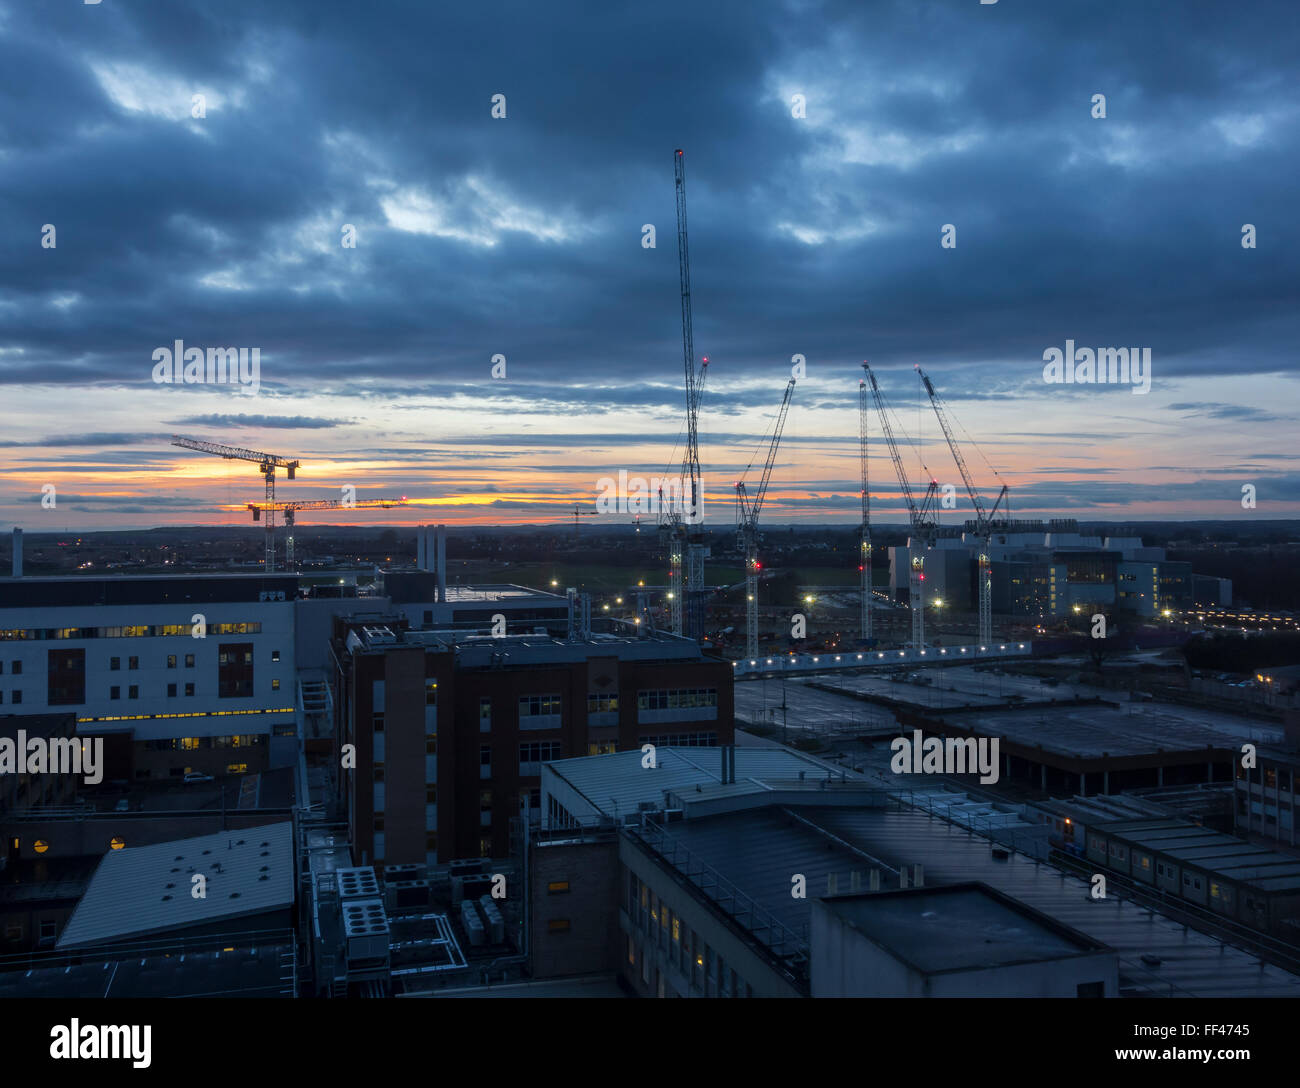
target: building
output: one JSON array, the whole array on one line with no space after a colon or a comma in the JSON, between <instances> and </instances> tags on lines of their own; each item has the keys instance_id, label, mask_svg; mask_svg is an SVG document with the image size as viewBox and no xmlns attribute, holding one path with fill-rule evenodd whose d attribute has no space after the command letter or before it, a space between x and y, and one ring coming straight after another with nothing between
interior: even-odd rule
<instances>
[{"instance_id":1,"label":"building","mask_svg":"<svg viewBox=\"0 0 1300 1088\"><path fill-rule=\"evenodd\" d=\"M1138 537L1102 537L1078 533L1076 522L1065 520L1051 523L1012 523L991 535L989 549L992 578L992 611L997 614L1044 620L1101 610L1148 618L1191 608L1204 595L1231 602L1231 581L1194 575L1189 563L1168 560L1164 548L1145 546ZM969 522L964 534L938 538L926 555L926 602L938 600L960 612L975 609L977 565L981 542ZM890 548L891 596L899 600L908 596L909 547Z\"/></svg>"},{"instance_id":2,"label":"building","mask_svg":"<svg viewBox=\"0 0 1300 1088\"><path fill-rule=\"evenodd\" d=\"M336 736L355 762L339 779L357 864L438 864L455 858L504 857L511 851L511 820L540 821L540 772L546 761L658 745L711 746L730 743L733 735L732 671L729 663L704 656L697 643L665 634L574 633L565 639L539 632L493 637L485 631L450 630L414 631L399 614L384 621L335 621L335 687Z\"/></svg>"},{"instance_id":3,"label":"building","mask_svg":"<svg viewBox=\"0 0 1300 1088\"><path fill-rule=\"evenodd\" d=\"M219 775L259 771L297 756L297 720L294 663L296 577L252 575L0 578L0 714L75 713L78 736L103 738L114 778L179 778L191 771Z\"/></svg>"},{"instance_id":4,"label":"building","mask_svg":"<svg viewBox=\"0 0 1300 1088\"><path fill-rule=\"evenodd\" d=\"M1085 856L1087 860L1250 928L1294 942L1300 920L1300 856L1285 855L1185 821L1172 819L1145 819L1092 824L1087 831Z\"/></svg>"},{"instance_id":5,"label":"building","mask_svg":"<svg viewBox=\"0 0 1300 1088\"><path fill-rule=\"evenodd\" d=\"M1256 745L1256 766L1250 768L1243 766L1243 760L1237 759L1234 781L1234 810L1237 832L1264 836L1294 847L1298 844L1295 814L1297 799L1297 780L1300 776L1300 750L1290 745Z\"/></svg>"},{"instance_id":6,"label":"building","mask_svg":"<svg viewBox=\"0 0 1300 1088\"><path fill-rule=\"evenodd\" d=\"M660 749L652 767L635 752L547 763L542 772L545 824L529 839L529 953L534 977L616 970L629 990L643 996L811 996L818 994L978 993L1029 996L1294 996L1300 977L1151 908L1137 909L1123 896L1095 897L1086 879L1019 850L1014 842L1046 832L1042 825L996 828L967 811L978 806L959 791L882 789L848 772L786 749L744 747L714 751ZM941 914L950 932L993 942L984 958L972 951L970 940L916 940L930 910ZM848 955L862 968L846 975L835 967Z\"/></svg>"}]
</instances>

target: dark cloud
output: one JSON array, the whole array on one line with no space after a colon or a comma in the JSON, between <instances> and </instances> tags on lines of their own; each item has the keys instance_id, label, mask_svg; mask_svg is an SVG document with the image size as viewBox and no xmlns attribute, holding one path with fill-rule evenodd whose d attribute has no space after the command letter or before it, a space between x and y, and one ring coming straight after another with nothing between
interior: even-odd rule
<instances>
[{"instance_id":1,"label":"dark cloud","mask_svg":"<svg viewBox=\"0 0 1300 1088\"><path fill-rule=\"evenodd\" d=\"M0 386L48 385L51 431L65 406L92 410L97 387L151 387L152 350L172 343L261 348L263 393L287 414L184 414L173 425L333 431L352 421L309 414L297 397L345 394L403 427L414 398L439 398L519 436L483 435L472 444L582 450L594 440L553 434L569 419L639 408L645 426L599 439L604 448L644 441L670 450L684 407L671 151L687 149L696 352L712 357L703 421L711 442L757 443L733 424L742 411L774 411L793 354L805 355L811 382L795 395L810 424L788 447L847 444L817 422L826 412L851 412L863 356L899 391L920 362L952 403L1023 404L1033 429L1004 437L1007 445L1122 431L1136 440L1159 441L1125 389L1043 387L1042 352L1065 343L1151 347L1154 382L1297 374L1299 254L1291 189L1297 161L1292 0L1184 0L1175 20L1157 6L1083 0L1024 5L925 0L668 3L564 10L519 0L489 6L391 4L381 17L356 4L322 0L144 0L131 4L6 4L0 48L0 158L6 170L0 213ZM1173 408L1188 419L1279 423L1282 396L1277 410L1185 400ZM155 441L146 434L57 435L39 445L107 450ZM401 449L413 461L440 465L449 453ZM1240 247L1241 224L1257 226L1258 249ZM807 95L807 118L791 117L790 93ZM191 94L208 95L207 117L190 117ZM958 248L940 248L941 225L956 225ZM495 354L507 356L509 379L490 379ZM1096 92L1108 97L1106 120L1088 115ZM495 93L507 95L506 120L488 114ZM45 223L58 229L57 249L39 245ZM356 249L339 245L344 223L357 227ZM657 227L656 248L641 246L645 223Z\"/></svg>"}]
</instances>

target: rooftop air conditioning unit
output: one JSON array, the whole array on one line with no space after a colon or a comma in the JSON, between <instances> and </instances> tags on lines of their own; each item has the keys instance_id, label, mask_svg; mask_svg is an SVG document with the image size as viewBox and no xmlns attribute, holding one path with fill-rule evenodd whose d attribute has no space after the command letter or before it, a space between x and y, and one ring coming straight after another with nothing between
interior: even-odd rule
<instances>
[{"instance_id":1,"label":"rooftop air conditioning unit","mask_svg":"<svg viewBox=\"0 0 1300 1088\"><path fill-rule=\"evenodd\" d=\"M348 962L352 964L381 961L387 958L389 946L389 925L382 901L378 899L356 899L342 904L342 912Z\"/></svg>"},{"instance_id":2,"label":"rooftop air conditioning unit","mask_svg":"<svg viewBox=\"0 0 1300 1088\"><path fill-rule=\"evenodd\" d=\"M377 898L380 894L378 881L373 867L356 867L336 870L340 900Z\"/></svg>"}]
</instances>

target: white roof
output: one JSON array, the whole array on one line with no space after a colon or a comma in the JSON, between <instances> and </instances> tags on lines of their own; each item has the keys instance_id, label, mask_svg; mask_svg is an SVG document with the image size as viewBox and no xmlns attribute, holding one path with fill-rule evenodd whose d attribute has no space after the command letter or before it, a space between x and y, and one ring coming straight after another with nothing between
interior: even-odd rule
<instances>
[{"instance_id":1,"label":"white roof","mask_svg":"<svg viewBox=\"0 0 1300 1088\"><path fill-rule=\"evenodd\" d=\"M295 899L291 822L278 823L111 851L104 856L56 945L59 949L123 940L291 907ZM206 876L206 896L196 899L191 892L195 872Z\"/></svg>"}]
</instances>

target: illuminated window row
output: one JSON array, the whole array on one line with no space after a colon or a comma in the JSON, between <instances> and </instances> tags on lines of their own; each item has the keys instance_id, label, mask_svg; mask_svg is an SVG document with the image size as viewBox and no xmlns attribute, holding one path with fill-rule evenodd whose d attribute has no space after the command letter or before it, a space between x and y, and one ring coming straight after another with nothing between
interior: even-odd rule
<instances>
[{"instance_id":1,"label":"illuminated window row","mask_svg":"<svg viewBox=\"0 0 1300 1088\"><path fill-rule=\"evenodd\" d=\"M191 637L193 629L190 623L183 624L86 627L0 629L0 641L82 640L104 638L163 637ZM207 635L257 634L262 632L262 622L251 621L207 624L206 631Z\"/></svg>"},{"instance_id":2,"label":"illuminated window row","mask_svg":"<svg viewBox=\"0 0 1300 1088\"><path fill-rule=\"evenodd\" d=\"M717 707L717 690L713 688L705 689L681 689L643 690L638 693L638 710L647 710L687 709Z\"/></svg>"},{"instance_id":3,"label":"illuminated window row","mask_svg":"<svg viewBox=\"0 0 1300 1088\"><path fill-rule=\"evenodd\" d=\"M259 709L196 712L186 712L134 715L91 717L78 717L78 722L140 721L144 720L190 718L221 716L235 716L261 714L278 714L295 713L294 708L279 708Z\"/></svg>"}]
</instances>

